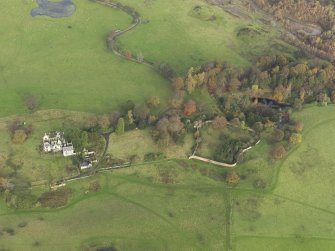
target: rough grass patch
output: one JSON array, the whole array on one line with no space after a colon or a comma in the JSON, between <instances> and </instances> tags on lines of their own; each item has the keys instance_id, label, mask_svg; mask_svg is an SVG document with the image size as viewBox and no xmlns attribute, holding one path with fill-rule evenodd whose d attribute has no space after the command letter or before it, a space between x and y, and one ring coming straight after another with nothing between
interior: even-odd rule
<instances>
[{"instance_id":1,"label":"rough grass patch","mask_svg":"<svg viewBox=\"0 0 335 251\"><path fill-rule=\"evenodd\" d=\"M66 188L62 189L61 189L54 191L47 192L42 194L40 198L37 200L41 203L42 207L56 208L61 207L66 205L71 195L71 190Z\"/></svg>"}]
</instances>

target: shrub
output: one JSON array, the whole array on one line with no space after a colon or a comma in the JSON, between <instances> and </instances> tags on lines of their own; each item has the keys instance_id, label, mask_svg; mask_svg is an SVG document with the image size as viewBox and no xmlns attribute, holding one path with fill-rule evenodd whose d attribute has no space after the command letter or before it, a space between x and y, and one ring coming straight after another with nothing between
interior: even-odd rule
<instances>
[{"instance_id":1,"label":"shrub","mask_svg":"<svg viewBox=\"0 0 335 251\"><path fill-rule=\"evenodd\" d=\"M302 135L299 133L294 133L290 136L289 141L290 143L295 144L293 145L300 144L302 141Z\"/></svg>"},{"instance_id":2,"label":"shrub","mask_svg":"<svg viewBox=\"0 0 335 251\"><path fill-rule=\"evenodd\" d=\"M152 96L147 99L147 103L150 108L155 108L159 106L160 104L160 98L157 96Z\"/></svg>"},{"instance_id":3,"label":"shrub","mask_svg":"<svg viewBox=\"0 0 335 251\"><path fill-rule=\"evenodd\" d=\"M226 177L226 180L229 185L237 185L239 183L240 179L240 177L236 174L237 173L233 171L233 172L228 173Z\"/></svg>"},{"instance_id":4,"label":"shrub","mask_svg":"<svg viewBox=\"0 0 335 251\"><path fill-rule=\"evenodd\" d=\"M295 123L295 130L297 133L301 133L302 132L304 128L304 124L301 122L299 121Z\"/></svg>"},{"instance_id":5,"label":"shrub","mask_svg":"<svg viewBox=\"0 0 335 251\"><path fill-rule=\"evenodd\" d=\"M34 112L38 107L38 101L37 97L33 96L28 96L25 100L25 104L27 108L30 112Z\"/></svg>"},{"instance_id":6,"label":"shrub","mask_svg":"<svg viewBox=\"0 0 335 251\"><path fill-rule=\"evenodd\" d=\"M144 161L153 161L158 160L166 158L165 157L164 153L160 152L157 152L155 153L152 152L150 153L145 154L144 159Z\"/></svg>"},{"instance_id":7,"label":"shrub","mask_svg":"<svg viewBox=\"0 0 335 251\"><path fill-rule=\"evenodd\" d=\"M90 183L89 187L89 191L92 192L98 192L101 188L101 186L99 182L98 181L94 181Z\"/></svg>"},{"instance_id":8,"label":"shrub","mask_svg":"<svg viewBox=\"0 0 335 251\"><path fill-rule=\"evenodd\" d=\"M20 222L18 225L19 228L23 228L27 226L27 222L23 221L24 222Z\"/></svg>"},{"instance_id":9,"label":"shrub","mask_svg":"<svg viewBox=\"0 0 335 251\"><path fill-rule=\"evenodd\" d=\"M196 104L194 101L191 100L187 102L184 106L184 115L186 116L190 116L194 113L195 113L197 109Z\"/></svg>"},{"instance_id":10,"label":"shrub","mask_svg":"<svg viewBox=\"0 0 335 251\"><path fill-rule=\"evenodd\" d=\"M264 127L262 123L260 122L256 122L255 124L254 122L253 129L256 131L254 132L261 133L263 131Z\"/></svg>"},{"instance_id":11,"label":"shrub","mask_svg":"<svg viewBox=\"0 0 335 251\"><path fill-rule=\"evenodd\" d=\"M15 144L23 144L27 138L27 135L24 130L20 129L15 131L13 136L12 141Z\"/></svg>"},{"instance_id":12,"label":"shrub","mask_svg":"<svg viewBox=\"0 0 335 251\"><path fill-rule=\"evenodd\" d=\"M285 148L281 145L276 147L272 150L271 154L273 158L279 160L277 159L282 159L287 153Z\"/></svg>"},{"instance_id":13,"label":"shrub","mask_svg":"<svg viewBox=\"0 0 335 251\"><path fill-rule=\"evenodd\" d=\"M4 229L3 227L3 231L12 236L15 235L15 230L13 228L9 227L5 227Z\"/></svg>"},{"instance_id":14,"label":"shrub","mask_svg":"<svg viewBox=\"0 0 335 251\"><path fill-rule=\"evenodd\" d=\"M258 179L254 181L253 186L258 189L265 189L267 184L266 183L266 182L261 179Z\"/></svg>"},{"instance_id":15,"label":"shrub","mask_svg":"<svg viewBox=\"0 0 335 251\"><path fill-rule=\"evenodd\" d=\"M270 139L273 142L279 142L283 140L285 135L285 134L282 130L278 129L274 129L272 132Z\"/></svg>"},{"instance_id":16,"label":"shrub","mask_svg":"<svg viewBox=\"0 0 335 251\"><path fill-rule=\"evenodd\" d=\"M227 122L226 118L222 116L219 116L217 117L213 120L212 125L214 129L222 129L226 127L227 123Z\"/></svg>"}]
</instances>

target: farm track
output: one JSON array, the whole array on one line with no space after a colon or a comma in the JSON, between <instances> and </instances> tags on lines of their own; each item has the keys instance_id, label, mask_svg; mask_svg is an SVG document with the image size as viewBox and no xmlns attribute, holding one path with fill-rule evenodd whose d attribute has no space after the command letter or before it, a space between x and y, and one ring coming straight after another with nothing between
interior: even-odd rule
<instances>
[{"instance_id":1,"label":"farm track","mask_svg":"<svg viewBox=\"0 0 335 251\"><path fill-rule=\"evenodd\" d=\"M247 238L274 239L288 239L295 238L295 236L275 236L253 235L233 235L231 229L233 222L233 196L235 191L255 193L274 196L299 204L304 207L321 211L324 213L335 215L335 213L323 208L319 208L312 205L279 195L273 193L278 183L280 172L284 164L291 155L299 149L297 145L281 162L277 168L270 188L263 192L250 189L227 189L221 187L205 186L196 187L200 190L208 190L218 192L222 189L226 190L226 221L225 225L226 233L225 239L227 251L232 249L232 241ZM109 182L107 182L105 190L98 194L83 195L71 202L67 206L56 209L41 209L14 211L0 214L0 216L29 213L33 214L46 213L54 213L71 208L83 201L91 198L112 196L144 210L163 221L176 231L186 239L192 238L186 234L167 218L146 206L140 203L114 192L110 192ZM167 185L155 184L117 175L114 178L121 180L119 184L111 187L113 188L128 183L135 183L156 188L166 189ZM135 23L131 24L128 28L118 33L117 38L135 29L141 22L140 18L136 18L131 15ZM335 118L331 118L323 121L313 126L303 133L304 138L314 130L328 123L335 121ZM128 61L132 61L153 68L152 64L144 62L139 62L136 60L127 58L112 47L112 52L117 56ZM326 238L315 236L308 236L303 239L329 240L334 241L335 239L331 238ZM118 8L116 4L112 3L105 3L99 0L96 0L96 2L111 8ZM177 185L175 189L193 189L195 185ZM104 152L101 159L104 157L107 151L110 139L103 135L106 141ZM171 161L172 160L165 160L149 163L138 164L132 166L136 166ZM203 249L198 246L194 246L198 251Z\"/></svg>"},{"instance_id":2,"label":"farm track","mask_svg":"<svg viewBox=\"0 0 335 251\"><path fill-rule=\"evenodd\" d=\"M133 30L139 25L141 24L141 18L128 12L118 5L118 3L114 2L105 2L102 0L95 0L95 2L108 7L121 10L122 11L131 16L133 20L133 24L130 25L130 26L123 30L115 34L114 39L115 43L117 40L117 38ZM109 47L115 55L125 60L134 62L139 64L144 65L154 70L153 63L150 62L145 60L141 61L139 61L133 58L128 58L117 50L114 46Z\"/></svg>"}]
</instances>

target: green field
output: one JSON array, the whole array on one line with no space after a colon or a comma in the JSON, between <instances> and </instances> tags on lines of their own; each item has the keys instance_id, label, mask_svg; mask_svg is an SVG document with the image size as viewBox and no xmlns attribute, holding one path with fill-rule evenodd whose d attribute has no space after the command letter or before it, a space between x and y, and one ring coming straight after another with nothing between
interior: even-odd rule
<instances>
[{"instance_id":1,"label":"green field","mask_svg":"<svg viewBox=\"0 0 335 251\"><path fill-rule=\"evenodd\" d=\"M39 109L60 109L104 113L119 109L120 105L129 99L139 103L152 94L160 96L163 102L169 95L169 84L150 68L119 58L106 48L105 37L111 30L124 29L131 24L131 17L125 13L87 0L76 0L77 10L72 17L54 19L47 17L32 17L28 14L36 5L35 1L24 0L15 2L1 1L0 7L3 11L0 18L0 28L2 36L0 43L0 100L1 98L0 116L26 113L24 101L27 96L36 96L39 101ZM119 38L118 43L123 50L131 50L134 55L141 53L150 61L170 64L178 74L183 74L190 67L214 60L225 61L240 66L248 66L259 55L280 50L290 54L294 49L276 38L278 34L255 20L244 20L233 16L214 6L210 6L199 0L171 1L158 0L154 1L130 1L122 0L121 2L135 8L142 15L142 24L132 31ZM256 37L238 36L238 30L247 27L262 31ZM199 17L193 13L196 5L203 6L203 13ZM207 21L203 18L210 14L217 16L216 21Z\"/></svg>"},{"instance_id":2,"label":"green field","mask_svg":"<svg viewBox=\"0 0 335 251\"><path fill-rule=\"evenodd\" d=\"M285 159L271 167L264 165L265 168L274 168L272 175L272 186L263 192L256 192L242 189L235 191L234 206L234 250L258 250L334 250L335 244L335 233L333 228L335 221L334 193L331 188L335 173L333 168L335 160L333 153L333 146L335 129L334 125L335 117L334 106L322 107L311 106L295 114L296 118L302 120L305 125L303 136L303 144L293 149Z\"/></svg>"},{"instance_id":3,"label":"green field","mask_svg":"<svg viewBox=\"0 0 335 251\"><path fill-rule=\"evenodd\" d=\"M219 182L209 181L203 176L191 169L182 171L176 162L166 162L161 165L152 165L126 169L104 175L98 177L103 188L97 193L86 193L89 184L94 178L87 179L69 185L76 195L75 199L65 208L53 210L40 210L28 212L6 211L1 209L1 225L5 228L13 228L15 232L14 236L4 233L0 238L0 243L2 248L13 250L94 250L98 247L107 246L113 246L120 250L203 250L207 248L214 250L224 250L225 241L225 196L222 192L222 186ZM175 166L178 175L174 177L173 183L168 184L162 183L159 178L153 182L147 178L143 178L147 172L155 171L158 178L161 168L169 168L169 164ZM23 228L17 226L22 222L26 222L27 226ZM188 185L184 185L183 179L193 181ZM91 247L91 249L84 249L84 247ZM177 185L180 181L183 185ZM198 183L198 187L193 186Z\"/></svg>"},{"instance_id":4,"label":"green field","mask_svg":"<svg viewBox=\"0 0 335 251\"><path fill-rule=\"evenodd\" d=\"M148 130L134 130L121 135L111 134L107 153L113 158L129 161L135 154L139 159L130 167L110 171L67 184L72 193L69 203L64 207L56 209L42 208L40 204L29 210L10 210L4 201L6 191L0 195L0 250L91 250L111 246L119 250L159 250L276 251L335 250L335 192L332 188L335 175L335 157L333 153L335 137L335 106L321 107L310 105L300 112L295 112L292 116L304 122L303 143L292 148L283 160L275 161L268 156L272 148L266 140L268 131L264 132L261 143L248 152L241 163L234 170L242 177L237 187L229 187L225 181L226 174L232 170L186 159L194 142L191 134L186 135L184 146L175 145L162 149L156 146ZM33 18L28 14L36 5L35 0L1 1L0 32L0 172L32 183L32 195L39 196L49 188L48 184L65 177L76 175L74 162L60 155L40 154L39 147L43 133L66 127L88 128L97 114L108 113L118 109L129 99L137 103L152 95L160 96L164 108L170 93L169 83L148 67L119 58L106 48L106 35L113 29L124 29L132 23L131 17L123 12L86 0L76 0L77 10L72 17L57 19L42 17ZM240 67L249 67L258 55L277 52L292 54L296 50L277 39L278 33L255 19L249 20L230 15L221 8L209 5L200 0L119 0L124 4L131 6L141 14L142 22L136 29L119 38L118 43L122 49L143 54L148 61L169 63L179 75L184 75L188 68L213 60L226 61ZM17 118L32 126L33 132L22 145L13 144L8 131L8 124ZM209 94L196 91L190 97L205 107L215 107L215 101ZM28 115L23 101L30 95L37 96L40 104L37 112ZM144 162L145 154L163 152L164 159ZM201 149L204 156L212 154L214 140ZM95 193L89 189L91 182L99 182L101 189ZM246 27L259 32L241 34Z\"/></svg>"},{"instance_id":5,"label":"green field","mask_svg":"<svg viewBox=\"0 0 335 251\"><path fill-rule=\"evenodd\" d=\"M331 152L331 144L333 140L335 115L334 106L320 107L313 105L307 107L301 112L295 113L294 117L303 121L305 125L302 144L292 149L288 156L281 161L273 162L266 158L269 148L265 140L249 152L247 158L236 170L246 176L237 187L228 188L223 177L229 169L220 168L199 162L186 160L182 148L166 154L171 160L160 160L153 163L139 163L128 168L116 170L66 185L72 190L72 197L68 205L59 209L9 210L2 203L0 211L1 227L0 246L12 250L94 250L103 246L112 246L120 250L249 250L293 250L333 250L335 245L335 221L334 194L330 188L334 177L333 167L335 160ZM132 147L139 148L134 153L140 156L157 149L148 147L151 140L147 132L137 130L125 134L119 137L112 135L108 152L120 158L127 158L127 151L116 148L118 144L130 145L129 150L133 152ZM38 141L37 135L52 122L48 119L35 124L36 135L21 147L27 149ZM88 191L88 187L94 181L99 181L102 189L96 193ZM253 181L259 178L263 179L268 183L264 189L254 188ZM21 171L28 173L31 164L44 163L35 156L30 164L24 165ZM2 145L9 141L4 130L0 130ZM79 121L85 114L66 114ZM44 190L36 186L32 191L38 195ZM49 169L60 168L63 164L55 162ZM7 234L5 229L14 229L14 235ZM17 227L22 222L28 223L25 227ZM64 117L64 113L58 112L58 119Z\"/></svg>"},{"instance_id":6,"label":"green field","mask_svg":"<svg viewBox=\"0 0 335 251\"><path fill-rule=\"evenodd\" d=\"M161 0L141 0L137 1L129 0L121 0L120 2L133 7L141 13L144 23L131 33L119 39L121 47L131 50L135 53L141 52L149 61L169 63L180 74L185 74L190 67L200 65L209 61L215 60L228 62L243 67L252 65L250 64L258 55L270 53L292 53L295 49L288 45L277 39L278 33L269 27L265 27L256 17L252 20L248 20L234 16L215 6L209 5L204 1L198 0L173 0L169 1ZM255 36L247 36L249 35L238 36L239 29L247 27L260 32ZM198 6L202 7L204 13L200 13L200 17L194 14L194 8ZM204 20L205 16L215 15L217 20L211 21Z\"/></svg>"},{"instance_id":7,"label":"green field","mask_svg":"<svg viewBox=\"0 0 335 251\"><path fill-rule=\"evenodd\" d=\"M66 18L54 19L47 17L30 17L30 10L36 6L35 1L1 1L0 7L3 11L0 18L0 29L2 33L0 43L0 97L1 101L0 116L22 113L26 111L24 100L26 96L33 95L39 99L40 109L61 109L103 113L111 112L130 99L136 102L142 102L147 96L158 95L164 100L169 94L169 84L153 71L146 67L120 59L107 50L105 42L106 35L113 29L122 29L128 27L131 22L131 17L123 12L86 0L76 1L77 10L73 16Z\"/></svg>"}]
</instances>

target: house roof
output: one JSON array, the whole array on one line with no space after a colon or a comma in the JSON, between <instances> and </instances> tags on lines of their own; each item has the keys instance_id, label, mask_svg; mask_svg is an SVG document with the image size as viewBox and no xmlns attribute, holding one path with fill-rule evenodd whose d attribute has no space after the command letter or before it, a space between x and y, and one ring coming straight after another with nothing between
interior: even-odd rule
<instances>
[{"instance_id":1,"label":"house roof","mask_svg":"<svg viewBox=\"0 0 335 251\"><path fill-rule=\"evenodd\" d=\"M73 151L74 150L73 146L65 146L64 148L63 146L63 151Z\"/></svg>"}]
</instances>

